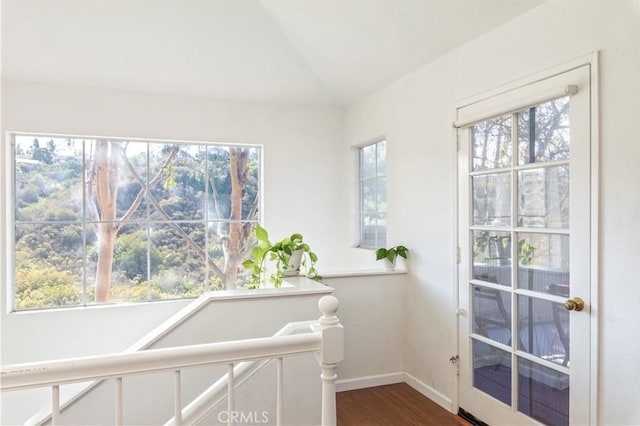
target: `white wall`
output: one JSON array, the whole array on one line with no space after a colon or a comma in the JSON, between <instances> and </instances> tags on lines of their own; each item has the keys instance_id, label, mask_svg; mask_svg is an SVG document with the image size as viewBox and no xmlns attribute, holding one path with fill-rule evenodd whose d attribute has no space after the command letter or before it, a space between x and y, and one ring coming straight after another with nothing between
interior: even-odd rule
<instances>
[{"instance_id":1,"label":"white wall","mask_svg":"<svg viewBox=\"0 0 640 426\"><path fill-rule=\"evenodd\" d=\"M342 383L338 390L363 387L376 383L385 383L387 377L404 373L404 352L405 292L408 276L404 274L390 275L373 275L327 278L323 281L336 290L334 294L341 303L337 314L345 328L345 358L338 366L338 379ZM363 378L368 378L374 382L368 382Z\"/></svg>"},{"instance_id":2,"label":"white wall","mask_svg":"<svg viewBox=\"0 0 640 426\"><path fill-rule=\"evenodd\" d=\"M601 50L600 126L600 229L599 392L598 419L601 424L640 424L637 387L640 382L640 342L632 337L640 325L640 316L635 312L640 290L634 278L640 247L640 228L637 217L640 206L640 193L637 188L640 177L640 144L637 139L637 119L640 115L640 0L550 0L534 10L454 51L437 61L417 70L399 81L350 107L347 114L346 142L349 147L384 133L388 142L389 241L405 243L411 250L411 279L406 292L406 325L405 364L407 372L454 401L456 378L448 357L455 353L456 322L454 300L454 161L452 123L458 101L595 51Z\"/></svg>"},{"instance_id":3,"label":"white wall","mask_svg":"<svg viewBox=\"0 0 640 426\"><path fill-rule=\"evenodd\" d=\"M343 205L346 194L341 184L345 160L339 157L343 132L343 111L331 108L269 105L216 101L205 98L155 95L65 86L55 86L13 81L2 81L2 130L4 144L7 131L48 132L65 134L94 135L264 144L264 204L263 221L274 239L296 231L302 233L319 257L319 270L342 267L341 248L347 244L342 240L341 213L335 206ZM185 302L144 303L136 305L11 314L7 313L6 286L2 284L0 294L2 329L2 364L121 351L160 322L181 308ZM6 278L5 247L0 248L1 276ZM0 177L6 178L5 162L0 160ZM3 203L0 213L3 223L5 207Z\"/></svg>"}]
</instances>

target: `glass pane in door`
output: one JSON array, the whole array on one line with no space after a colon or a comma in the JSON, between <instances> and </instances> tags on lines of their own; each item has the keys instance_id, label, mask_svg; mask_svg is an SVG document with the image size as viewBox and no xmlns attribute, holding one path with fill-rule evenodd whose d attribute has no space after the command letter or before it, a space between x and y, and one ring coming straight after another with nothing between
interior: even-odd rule
<instances>
[{"instance_id":1,"label":"glass pane in door","mask_svg":"<svg viewBox=\"0 0 640 426\"><path fill-rule=\"evenodd\" d=\"M518 358L518 411L547 425L569 425L569 375L559 372L522 358Z\"/></svg>"},{"instance_id":2,"label":"glass pane in door","mask_svg":"<svg viewBox=\"0 0 640 426\"><path fill-rule=\"evenodd\" d=\"M518 172L518 227L536 227L569 229L569 169L567 165L558 166L524 170Z\"/></svg>"},{"instance_id":3,"label":"glass pane in door","mask_svg":"<svg viewBox=\"0 0 640 426\"><path fill-rule=\"evenodd\" d=\"M479 285L472 285L471 295L472 299L473 325L473 332L503 344L510 345L511 339L511 293Z\"/></svg>"},{"instance_id":4,"label":"glass pane in door","mask_svg":"<svg viewBox=\"0 0 640 426\"><path fill-rule=\"evenodd\" d=\"M553 234L518 233L518 280L517 287L524 289L545 293L551 293L563 296L568 296L570 283L569 262L569 235Z\"/></svg>"},{"instance_id":5,"label":"glass pane in door","mask_svg":"<svg viewBox=\"0 0 640 426\"><path fill-rule=\"evenodd\" d=\"M473 150L472 171L479 171L500 168L510 167L512 162L512 114L495 118L477 124L472 127Z\"/></svg>"},{"instance_id":6,"label":"glass pane in door","mask_svg":"<svg viewBox=\"0 0 640 426\"><path fill-rule=\"evenodd\" d=\"M511 286L511 234L507 232L483 231L472 231L473 251L473 263L472 278L478 280L494 283L506 286Z\"/></svg>"},{"instance_id":7,"label":"glass pane in door","mask_svg":"<svg viewBox=\"0 0 640 426\"><path fill-rule=\"evenodd\" d=\"M524 351L541 358L567 367L570 361L569 338L570 334L569 311L560 303L524 296L518 296L518 311L519 315L518 330L518 349Z\"/></svg>"},{"instance_id":8,"label":"glass pane in door","mask_svg":"<svg viewBox=\"0 0 640 426\"><path fill-rule=\"evenodd\" d=\"M494 347L483 342L473 340L473 386L508 405L511 405L511 357L510 353Z\"/></svg>"},{"instance_id":9,"label":"glass pane in door","mask_svg":"<svg viewBox=\"0 0 640 426\"><path fill-rule=\"evenodd\" d=\"M570 151L569 107L571 102L569 97L563 97L518 112L518 161L520 165L530 163L563 160L569 159Z\"/></svg>"},{"instance_id":10,"label":"glass pane in door","mask_svg":"<svg viewBox=\"0 0 640 426\"><path fill-rule=\"evenodd\" d=\"M485 174L472 177L473 197L472 203L473 207L473 225L488 226L511 226L511 173L499 173L495 174Z\"/></svg>"}]
</instances>

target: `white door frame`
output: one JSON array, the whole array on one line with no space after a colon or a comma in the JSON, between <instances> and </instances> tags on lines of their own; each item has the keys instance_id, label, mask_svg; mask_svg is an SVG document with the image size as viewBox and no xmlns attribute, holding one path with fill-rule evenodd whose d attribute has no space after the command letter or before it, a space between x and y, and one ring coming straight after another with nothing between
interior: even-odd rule
<instances>
[{"instance_id":1,"label":"white door frame","mask_svg":"<svg viewBox=\"0 0 640 426\"><path fill-rule=\"evenodd\" d=\"M590 367L589 390L589 419L591 425L598 425L598 378L599 320L600 316L599 299L599 175L599 52L594 52L579 57L561 65L483 93L463 100L456 103L456 118L458 109L549 78L585 65L590 65L590 195L591 199L590 212L590 298L591 315L590 320ZM454 252L455 263L453 269L454 287L453 285L456 323L455 344L456 354L459 354L460 328L459 280L460 250L458 246L460 234L459 177L458 153L459 149L459 135L458 128L460 123L454 122L452 134L452 154L454 166L454 210L455 220L453 236L455 241ZM454 371L454 393L451 398L453 411L457 414L459 407L459 366ZM451 361L457 363L457 357Z\"/></svg>"}]
</instances>

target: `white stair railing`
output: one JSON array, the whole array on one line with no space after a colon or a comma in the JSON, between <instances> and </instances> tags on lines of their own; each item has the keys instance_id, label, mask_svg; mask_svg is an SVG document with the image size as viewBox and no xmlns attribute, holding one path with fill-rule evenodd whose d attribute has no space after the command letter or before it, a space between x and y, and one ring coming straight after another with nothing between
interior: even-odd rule
<instances>
[{"instance_id":1,"label":"white stair railing","mask_svg":"<svg viewBox=\"0 0 640 426\"><path fill-rule=\"evenodd\" d=\"M184 424L197 424L207 416L226 399L228 392L228 374L225 374L213 384L194 399L182 409L182 420ZM270 360L242 362L235 365L233 374L236 388L241 386L262 369L267 366ZM273 336L279 336L297 334L310 332L319 324L318 321L302 321L287 324ZM172 418L164 424L167 426L175 425L178 421L174 418ZM278 369L281 364L279 357L276 366L276 375L280 377L281 373ZM280 404L280 399L276 404ZM276 397L280 394L277 392Z\"/></svg>"},{"instance_id":2,"label":"white stair railing","mask_svg":"<svg viewBox=\"0 0 640 426\"><path fill-rule=\"evenodd\" d=\"M175 371L174 392L174 424L182 424L183 416L181 396L181 369L223 363L228 365L228 411L233 413L235 388L234 377L234 365L239 362L278 359L276 419L277 424L283 424L283 412L282 357L307 353L316 353L322 372L322 404L321 421L323 425L336 425L335 385L337 364L343 359L344 347L344 330L335 314L340 303L334 296L325 296L319 300L319 308L323 315L308 333L304 333L179 347L149 350L140 352L115 354L3 366L0 372L0 391L7 391L52 386L52 422L54 426L60 424L59 386L65 384L114 378L116 382L116 403L115 424L123 425L123 393L122 378L131 375L168 371ZM233 423L233 416L229 416L229 424Z\"/></svg>"}]
</instances>

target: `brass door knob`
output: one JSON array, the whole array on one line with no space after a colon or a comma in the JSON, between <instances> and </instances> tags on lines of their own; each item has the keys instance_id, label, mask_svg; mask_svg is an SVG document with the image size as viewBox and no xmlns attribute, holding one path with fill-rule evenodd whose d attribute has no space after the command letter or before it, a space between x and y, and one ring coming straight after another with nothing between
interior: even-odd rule
<instances>
[{"instance_id":1,"label":"brass door knob","mask_svg":"<svg viewBox=\"0 0 640 426\"><path fill-rule=\"evenodd\" d=\"M583 310L585 305L583 300L579 297L574 297L574 298L566 300L564 304L565 308L568 310L582 311Z\"/></svg>"}]
</instances>

